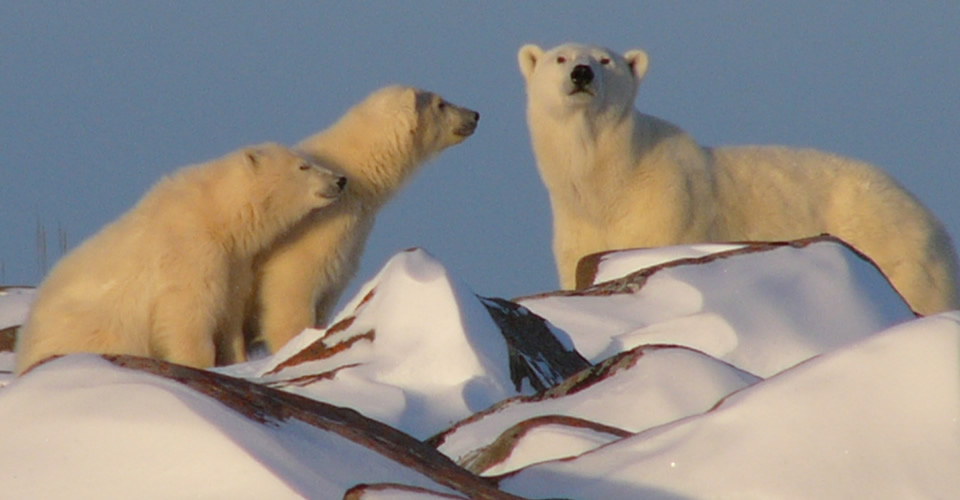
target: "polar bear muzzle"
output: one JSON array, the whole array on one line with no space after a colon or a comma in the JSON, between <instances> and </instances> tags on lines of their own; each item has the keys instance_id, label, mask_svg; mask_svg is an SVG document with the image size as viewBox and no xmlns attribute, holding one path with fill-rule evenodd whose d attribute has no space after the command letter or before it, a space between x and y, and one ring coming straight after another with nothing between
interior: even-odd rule
<instances>
[{"instance_id":1,"label":"polar bear muzzle","mask_svg":"<svg viewBox=\"0 0 960 500\"><path fill-rule=\"evenodd\" d=\"M457 111L459 115L460 124L453 132L455 135L463 137L468 137L473 134L477 127L480 116L478 112L465 108L457 107Z\"/></svg>"},{"instance_id":2,"label":"polar bear muzzle","mask_svg":"<svg viewBox=\"0 0 960 500\"><path fill-rule=\"evenodd\" d=\"M592 68L587 65L580 64L575 66L571 72L570 77L575 89L572 93L588 91L587 86L591 84L594 78L594 74Z\"/></svg>"},{"instance_id":3,"label":"polar bear muzzle","mask_svg":"<svg viewBox=\"0 0 960 500\"><path fill-rule=\"evenodd\" d=\"M316 192L316 197L323 199L332 200L336 199L341 195L345 188L347 183L347 177L343 176L321 167L314 167L321 171L323 177L327 180L324 184L324 188Z\"/></svg>"}]
</instances>

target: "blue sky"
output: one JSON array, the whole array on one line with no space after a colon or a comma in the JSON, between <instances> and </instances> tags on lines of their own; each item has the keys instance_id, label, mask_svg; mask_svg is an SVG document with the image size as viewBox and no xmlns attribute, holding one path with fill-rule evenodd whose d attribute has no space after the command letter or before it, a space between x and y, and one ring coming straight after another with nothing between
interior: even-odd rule
<instances>
[{"instance_id":1,"label":"blue sky","mask_svg":"<svg viewBox=\"0 0 960 500\"><path fill-rule=\"evenodd\" d=\"M622 2L190 2L4 2L0 4L0 241L1 284L36 284L41 280L35 235L38 224L46 228L51 262L57 257L57 233L62 229L71 248L129 208L156 180L179 166L204 161L247 144L274 140L291 144L329 125L370 91L391 83L415 84L482 113L477 134L430 163L380 215L353 287L370 278L394 252L413 246L423 246L480 294L510 297L556 288L548 200L536 171L524 116L525 95L514 54L524 42L550 46L567 41L601 44L619 51L642 47L650 56L650 68L638 94L637 107L680 125L707 145L772 143L813 147L867 160L888 171L935 212L955 239L960 237L960 97L960 2L905 2L626 1Z\"/></svg>"}]
</instances>

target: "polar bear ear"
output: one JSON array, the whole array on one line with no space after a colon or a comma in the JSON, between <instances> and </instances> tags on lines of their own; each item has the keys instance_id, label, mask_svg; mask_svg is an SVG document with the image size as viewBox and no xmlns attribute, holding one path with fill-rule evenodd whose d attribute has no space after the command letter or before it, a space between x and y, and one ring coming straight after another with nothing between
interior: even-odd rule
<instances>
[{"instance_id":1,"label":"polar bear ear","mask_svg":"<svg viewBox=\"0 0 960 500\"><path fill-rule=\"evenodd\" d=\"M423 111L429 108L432 101L432 94L431 92L418 89L411 89L411 93L406 98L413 103L413 106L418 115Z\"/></svg>"},{"instance_id":2,"label":"polar bear ear","mask_svg":"<svg viewBox=\"0 0 960 500\"><path fill-rule=\"evenodd\" d=\"M247 167L254 171L258 170L263 158L265 154L264 150L258 147L251 147L244 150L242 154Z\"/></svg>"},{"instance_id":3,"label":"polar bear ear","mask_svg":"<svg viewBox=\"0 0 960 500\"><path fill-rule=\"evenodd\" d=\"M642 80L648 68L648 56L643 50L636 49L625 52L624 57L631 68L637 82Z\"/></svg>"},{"instance_id":4,"label":"polar bear ear","mask_svg":"<svg viewBox=\"0 0 960 500\"><path fill-rule=\"evenodd\" d=\"M517 56L520 70L525 79L529 79L539 59L540 59L544 52L539 46L532 44L528 44L521 47Z\"/></svg>"}]
</instances>

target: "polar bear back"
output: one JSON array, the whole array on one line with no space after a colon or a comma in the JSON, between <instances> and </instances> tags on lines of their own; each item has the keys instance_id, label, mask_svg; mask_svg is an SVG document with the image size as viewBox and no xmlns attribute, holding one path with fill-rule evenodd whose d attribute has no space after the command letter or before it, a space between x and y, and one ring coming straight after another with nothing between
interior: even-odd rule
<instances>
[{"instance_id":1,"label":"polar bear back","mask_svg":"<svg viewBox=\"0 0 960 500\"><path fill-rule=\"evenodd\" d=\"M907 193L888 175L866 163L811 149L799 149L777 146L719 147L711 151L713 167L717 172L718 200L726 238L756 239L785 238L793 231L797 237L810 236L812 231L827 231L861 225L870 221L834 217L837 210L847 213L852 202L868 205L873 213L888 215L894 220L905 211L915 212L930 220L914 198ZM904 196L888 196L890 191L903 192ZM756 217L758 209L764 213L765 217Z\"/></svg>"},{"instance_id":2,"label":"polar bear back","mask_svg":"<svg viewBox=\"0 0 960 500\"><path fill-rule=\"evenodd\" d=\"M714 166L720 173L719 223L723 225L726 239L752 241L794 239L824 233L840 237L871 258L914 307L925 313L953 309L960 304L955 284L959 273L954 248L945 228L917 199L883 171L867 163L815 150L768 146L718 148L713 151Z\"/></svg>"}]
</instances>

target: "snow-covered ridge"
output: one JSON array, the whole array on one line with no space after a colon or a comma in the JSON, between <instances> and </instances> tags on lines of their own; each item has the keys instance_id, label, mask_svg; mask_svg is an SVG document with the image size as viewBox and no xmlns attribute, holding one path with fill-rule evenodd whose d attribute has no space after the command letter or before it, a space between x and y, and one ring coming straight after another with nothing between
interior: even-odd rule
<instances>
[{"instance_id":1,"label":"snow-covered ridge","mask_svg":"<svg viewBox=\"0 0 960 500\"><path fill-rule=\"evenodd\" d=\"M512 300L479 297L422 249L403 252L393 257L324 330L307 330L273 356L207 372L137 358L72 354L46 363L0 389L0 484L5 498L127 497L276 498L578 498L947 498L960 489L955 467L960 461L960 313L917 319L871 263L836 239L816 238L793 244L683 247L604 254L595 267L604 282L576 292L553 292ZM25 316L28 293L0 296L0 318L15 324Z\"/></svg>"}]
</instances>

